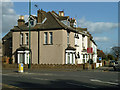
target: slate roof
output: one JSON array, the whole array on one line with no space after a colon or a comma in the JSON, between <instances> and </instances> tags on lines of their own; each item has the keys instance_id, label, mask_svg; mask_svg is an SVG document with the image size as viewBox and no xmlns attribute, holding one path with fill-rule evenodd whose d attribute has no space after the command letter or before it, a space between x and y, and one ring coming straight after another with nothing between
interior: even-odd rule
<instances>
[{"instance_id":1,"label":"slate roof","mask_svg":"<svg viewBox=\"0 0 120 90\"><path fill-rule=\"evenodd\" d=\"M20 47L16 50L18 51L22 51L29 50L29 48L25 47Z\"/></svg>"},{"instance_id":2,"label":"slate roof","mask_svg":"<svg viewBox=\"0 0 120 90\"><path fill-rule=\"evenodd\" d=\"M69 45L68 46L65 50L75 50L77 49Z\"/></svg>"},{"instance_id":3,"label":"slate roof","mask_svg":"<svg viewBox=\"0 0 120 90\"><path fill-rule=\"evenodd\" d=\"M53 14L51 13L53 12L46 12L48 13L44 13L44 14L47 19L43 24L38 24L38 23L33 27L31 27L31 30L43 30L56 29L64 29L76 31L74 28L70 27L69 27L64 24ZM29 30L29 26L28 28L27 24L20 26L16 26L12 29L11 30L11 31L22 30Z\"/></svg>"},{"instance_id":4,"label":"slate roof","mask_svg":"<svg viewBox=\"0 0 120 90\"><path fill-rule=\"evenodd\" d=\"M83 28L79 27L75 28L76 27L70 27L62 23L61 20L67 20L68 19L69 21L69 16L60 16L55 12L54 11L50 12L51 11L47 12L46 12L42 10L44 12L44 16L48 19L42 24L38 24L38 23L33 27L31 27L31 31L33 31L38 30L36 31L41 30L53 30L64 29L69 31L69 30L74 32L78 32L82 34L87 35L88 34L91 38L92 42L93 41L94 44L97 45L94 41L95 40L92 40L93 39L93 38L89 32L87 30L87 28ZM22 31L26 30L24 31L29 30L28 23L29 22L25 23L25 25L19 26L14 26L13 30L12 28L11 31ZM38 17L31 15L33 18L37 20ZM86 33L82 32L85 31L88 33Z\"/></svg>"},{"instance_id":5,"label":"slate roof","mask_svg":"<svg viewBox=\"0 0 120 90\"><path fill-rule=\"evenodd\" d=\"M2 39L2 40L6 40L12 37L12 34L10 30Z\"/></svg>"}]
</instances>

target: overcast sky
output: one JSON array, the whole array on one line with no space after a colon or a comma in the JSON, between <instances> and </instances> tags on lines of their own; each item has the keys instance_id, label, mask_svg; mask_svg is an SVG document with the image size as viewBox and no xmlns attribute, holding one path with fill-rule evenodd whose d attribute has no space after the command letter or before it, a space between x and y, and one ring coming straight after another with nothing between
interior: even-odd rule
<instances>
[{"instance_id":1,"label":"overcast sky","mask_svg":"<svg viewBox=\"0 0 120 90\"><path fill-rule=\"evenodd\" d=\"M76 17L75 18L77 19L77 23L79 27L84 27L88 28L88 30L92 35L95 41L98 46L98 48L104 50L105 52L110 50L110 47L114 46L118 44L118 2L32 2L32 13L33 15L37 15L37 10L42 8L43 10L47 11L51 11L53 10L57 12L60 10L64 10L66 16L70 16L70 18ZM13 29L13 26L17 25L17 20L20 14L25 16L25 20L27 20L28 16L28 2L5 2L3 3L2 4L2 8L1 7L0 9L2 9L2 35L3 37L12 27ZM38 6L38 8L35 8L34 5L37 4ZM10 1L12 0L8 0L6 1Z\"/></svg>"}]
</instances>

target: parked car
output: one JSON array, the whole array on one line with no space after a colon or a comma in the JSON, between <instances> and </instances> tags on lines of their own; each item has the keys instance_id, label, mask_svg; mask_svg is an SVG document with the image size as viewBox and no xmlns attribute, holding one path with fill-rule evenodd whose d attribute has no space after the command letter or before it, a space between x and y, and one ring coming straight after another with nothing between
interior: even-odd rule
<instances>
[{"instance_id":1,"label":"parked car","mask_svg":"<svg viewBox=\"0 0 120 90\"><path fill-rule=\"evenodd\" d=\"M113 67L114 70L116 71L116 70L120 71L120 61L116 61Z\"/></svg>"},{"instance_id":2,"label":"parked car","mask_svg":"<svg viewBox=\"0 0 120 90\"><path fill-rule=\"evenodd\" d=\"M114 60L110 60L109 66L112 67L114 66L116 61Z\"/></svg>"}]
</instances>

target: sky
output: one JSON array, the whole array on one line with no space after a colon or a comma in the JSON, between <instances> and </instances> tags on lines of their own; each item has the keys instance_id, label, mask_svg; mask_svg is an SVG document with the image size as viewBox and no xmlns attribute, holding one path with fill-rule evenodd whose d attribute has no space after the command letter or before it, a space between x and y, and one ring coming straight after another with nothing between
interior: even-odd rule
<instances>
[{"instance_id":1,"label":"sky","mask_svg":"<svg viewBox=\"0 0 120 90\"><path fill-rule=\"evenodd\" d=\"M76 18L78 26L83 28L86 27L91 34L92 34L93 38L98 46L98 49L102 49L105 52L109 52L111 47L118 45L118 2L32 2L32 13L33 15L37 15L37 11L38 9L42 9L46 11L51 11L53 10L58 13L58 11L63 10L64 10L65 14L65 16L70 16L70 18ZM20 15L24 15L25 17L26 22L29 14L28 2L3 2L2 5L2 36L4 36L7 32L16 25L17 25L17 21ZM38 8L37 8L33 5L37 4L38 6ZM7 0L9 1L11 0Z\"/></svg>"}]
</instances>

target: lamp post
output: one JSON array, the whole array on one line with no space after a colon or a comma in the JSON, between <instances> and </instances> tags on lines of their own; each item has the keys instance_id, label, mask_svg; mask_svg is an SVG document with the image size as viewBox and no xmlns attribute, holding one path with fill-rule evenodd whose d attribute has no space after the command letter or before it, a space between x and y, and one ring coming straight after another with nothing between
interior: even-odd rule
<instances>
[{"instance_id":1,"label":"lamp post","mask_svg":"<svg viewBox=\"0 0 120 90\"><path fill-rule=\"evenodd\" d=\"M28 67L30 70L31 66L31 28L30 21L31 9L31 0L29 0L29 53L30 51L29 56L29 63Z\"/></svg>"}]
</instances>

